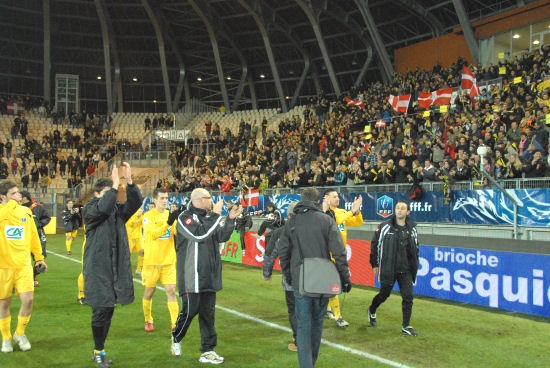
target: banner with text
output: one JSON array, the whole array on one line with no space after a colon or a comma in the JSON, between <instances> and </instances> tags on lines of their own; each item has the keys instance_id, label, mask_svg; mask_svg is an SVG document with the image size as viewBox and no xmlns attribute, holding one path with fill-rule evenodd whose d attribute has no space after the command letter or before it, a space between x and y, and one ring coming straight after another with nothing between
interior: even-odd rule
<instances>
[{"instance_id":1,"label":"banner with text","mask_svg":"<svg viewBox=\"0 0 550 368\"><path fill-rule=\"evenodd\" d=\"M529 254L420 245L420 262L417 280L414 290L415 294L530 314L550 317L550 273L547 266L550 262L550 256ZM379 282L375 279L369 262L370 248L370 241L358 240L348 240L346 247L352 282L359 285L380 287ZM242 257L242 263L262 268L265 248L264 237L257 239L249 231L246 235L246 256ZM230 245L221 248L223 260L228 255L234 254L233 262L238 262L240 251L232 251L234 246ZM280 270L279 261L276 260L275 269ZM229 242L238 243L238 238L232 238ZM394 289L399 290L396 282Z\"/></svg>"}]
</instances>

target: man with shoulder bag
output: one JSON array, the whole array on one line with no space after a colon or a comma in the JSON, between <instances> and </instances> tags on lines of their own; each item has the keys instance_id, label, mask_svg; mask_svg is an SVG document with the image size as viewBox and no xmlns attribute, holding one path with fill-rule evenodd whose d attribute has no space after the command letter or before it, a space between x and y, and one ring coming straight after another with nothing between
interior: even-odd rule
<instances>
[{"instance_id":1,"label":"man with shoulder bag","mask_svg":"<svg viewBox=\"0 0 550 368\"><path fill-rule=\"evenodd\" d=\"M296 206L294 210L294 217L285 228L279 239L279 258L284 277L294 290L296 307L298 356L300 368L309 368L314 366L318 356L323 328L323 321L329 298L344 292L349 292L351 288L350 274L344 245L337 226L333 218L323 213L320 203L320 195L318 190L314 188L306 188L302 194L302 199ZM330 258L330 253L334 259L333 263Z\"/></svg>"}]
</instances>

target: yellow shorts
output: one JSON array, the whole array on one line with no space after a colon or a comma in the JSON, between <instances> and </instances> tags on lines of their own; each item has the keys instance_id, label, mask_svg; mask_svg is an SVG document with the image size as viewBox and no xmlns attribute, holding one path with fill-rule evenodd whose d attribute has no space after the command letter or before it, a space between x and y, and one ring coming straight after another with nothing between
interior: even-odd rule
<instances>
[{"instance_id":1,"label":"yellow shorts","mask_svg":"<svg viewBox=\"0 0 550 368\"><path fill-rule=\"evenodd\" d=\"M143 239L141 238L136 238L134 239L129 239L129 248L131 253L136 253L140 252L143 248Z\"/></svg>"},{"instance_id":2,"label":"yellow shorts","mask_svg":"<svg viewBox=\"0 0 550 368\"><path fill-rule=\"evenodd\" d=\"M69 232L64 235L68 236L71 236L72 238L76 238L78 230L74 230L71 232Z\"/></svg>"},{"instance_id":3,"label":"yellow shorts","mask_svg":"<svg viewBox=\"0 0 550 368\"><path fill-rule=\"evenodd\" d=\"M11 297L14 289L15 288L16 295L23 292L34 291L34 285L33 270L31 266L21 268L10 268L0 269L0 299L5 299Z\"/></svg>"},{"instance_id":4,"label":"yellow shorts","mask_svg":"<svg viewBox=\"0 0 550 368\"><path fill-rule=\"evenodd\" d=\"M142 282L143 286L148 287L156 287L157 283L160 277L161 286L162 285L176 284L176 269L175 265L153 266L155 265L144 265L142 271Z\"/></svg>"}]
</instances>

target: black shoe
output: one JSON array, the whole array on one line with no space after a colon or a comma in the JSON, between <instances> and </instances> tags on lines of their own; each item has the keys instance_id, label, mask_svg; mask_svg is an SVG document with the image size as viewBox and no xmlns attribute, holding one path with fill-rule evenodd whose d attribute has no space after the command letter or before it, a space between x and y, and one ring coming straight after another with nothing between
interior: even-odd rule
<instances>
[{"instance_id":1,"label":"black shoe","mask_svg":"<svg viewBox=\"0 0 550 368\"><path fill-rule=\"evenodd\" d=\"M404 327L402 327L402 333L407 335L414 336L414 337L418 336L418 332L415 331L413 327L409 325L410 326Z\"/></svg>"},{"instance_id":2,"label":"black shoe","mask_svg":"<svg viewBox=\"0 0 550 368\"><path fill-rule=\"evenodd\" d=\"M68 251L67 254L70 255L73 253L70 251Z\"/></svg>"},{"instance_id":3,"label":"black shoe","mask_svg":"<svg viewBox=\"0 0 550 368\"><path fill-rule=\"evenodd\" d=\"M370 311L370 306L368 309L368 316L369 322L372 327L376 327L377 325L376 317L376 313L372 314Z\"/></svg>"}]
</instances>

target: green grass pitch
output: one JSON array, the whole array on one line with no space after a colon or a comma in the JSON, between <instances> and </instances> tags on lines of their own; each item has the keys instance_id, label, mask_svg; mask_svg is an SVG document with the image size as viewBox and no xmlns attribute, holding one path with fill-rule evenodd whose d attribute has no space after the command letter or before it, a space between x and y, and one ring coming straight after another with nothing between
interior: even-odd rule
<instances>
[{"instance_id":1,"label":"green grass pitch","mask_svg":"<svg viewBox=\"0 0 550 368\"><path fill-rule=\"evenodd\" d=\"M355 287L350 294L341 297L343 316L351 325L346 329L340 329L330 320L326 319L323 338L330 344L322 344L317 367L378 367L389 366L416 367L548 367L550 324L548 319L539 318L424 298L415 298L411 324L421 333L418 338L401 335L401 297L394 293L377 312L378 328L368 327L366 310L376 291L372 289ZM63 235L48 235L48 271L39 278L41 285L35 292L34 311L26 333L32 345L32 351L22 353L16 346L12 354L0 354L0 367L12 368L77 367L94 367L91 357L93 346L90 324L91 308L76 303L77 289L76 280L80 270L82 237L80 233L73 245L73 254L67 259ZM284 329L289 327L280 274L276 273L271 282L262 281L260 269L225 263L223 272L224 288L217 296L216 326L218 333L218 344L216 351L226 359L225 367L298 367L296 354L286 349L292 334ZM153 315L155 319L155 333L144 333L141 300L144 287L135 282L136 301L128 306L116 308L106 347L107 354L114 360L113 367L199 367L200 343L198 320L194 321L187 335L182 342L183 355L177 359L170 355L169 318L164 290L157 290L153 300ZM15 296L12 305L12 332L15 328L19 301ZM386 363L371 358L387 359Z\"/></svg>"}]
</instances>

